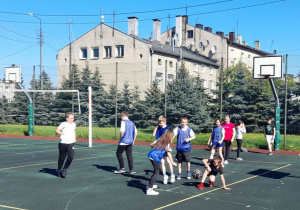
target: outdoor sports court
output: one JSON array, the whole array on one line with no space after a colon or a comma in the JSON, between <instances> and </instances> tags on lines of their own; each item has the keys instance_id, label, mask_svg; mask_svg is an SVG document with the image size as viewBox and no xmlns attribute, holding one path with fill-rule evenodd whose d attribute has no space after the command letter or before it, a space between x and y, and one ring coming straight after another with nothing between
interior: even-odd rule
<instances>
[{"instance_id":1,"label":"outdoor sports court","mask_svg":"<svg viewBox=\"0 0 300 210\"><path fill-rule=\"evenodd\" d=\"M299 209L300 203L299 195L300 167L300 156L275 154L271 156L262 153L250 152L240 154L244 161L229 160L229 164L225 168L226 185L233 190L229 191L220 188L222 184L218 174L214 187L208 188L208 180L203 191L197 189L198 180L192 179L188 181L185 177L186 167L183 163L183 178L172 184L163 185L161 175L158 181L159 196L146 196L145 187L151 177L153 168L147 157L149 146L135 145L133 148L134 168L137 172L137 175L121 174L115 174L111 172L118 167L118 162L115 154L117 145L111 144L94 143L90 149L87 142L77 142L75 146L75 158L68 171L68 176L64 179L56 177L58 150L58 141L37 139L11 138L0 137L0 209L44 209L54 210L66 209L74 210L93 209L212 209L230 209L234 210L247 209L263 210L280 209ZM203 168L202 159L209 157L209 151L204 149L192 149L191 168ZM235 158L237 153L231 152L230 157ZM125 167L127 167L127 159L124 153ZM173 148L173 158L176 152ZM174 173L178 173L176 167Z\"/></svg>"}]
</instances>

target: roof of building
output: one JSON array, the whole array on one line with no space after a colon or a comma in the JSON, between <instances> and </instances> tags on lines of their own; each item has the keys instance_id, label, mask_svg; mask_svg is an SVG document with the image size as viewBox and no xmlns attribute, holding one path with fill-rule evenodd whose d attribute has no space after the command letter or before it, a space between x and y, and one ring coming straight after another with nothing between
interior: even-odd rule
<instances>
[{"instance_id":1,"label":"roof of building","mask_svg":"<svg viewBox=\"0 0 300 210\"><path fill-rule=\"evenodd\" d=\"M232 41L227 40L228 45L230 46L234 46L241 49L253 52L254 53L258 54L262 56L270 55L274 55L273 54L263 51L259 49L254 48L246 45L242 44Z\"/></svg>"},{"instance_id":2,"label":"roof of building","mask_svg":"<svg viewBox=\"0 0 300 210\"><path fill-rule=\"evenodd\" d=\"M194 62L206 64L212 66L216 68L219 68L220 66L217 62L217 60L211 59L209 58L192 51L184 47L178 48L179 47L174 47L174 53L172 47L167 45L161 44L160 42L156 41L152 41L144 39L139 38L134 36L131 36L147 44L150 44L154 53L158 53L167 55L172 56L178 58L180 58L180 49L182 49L182 59L187 60L194 61Z\"/></svg>"}]
</instances>

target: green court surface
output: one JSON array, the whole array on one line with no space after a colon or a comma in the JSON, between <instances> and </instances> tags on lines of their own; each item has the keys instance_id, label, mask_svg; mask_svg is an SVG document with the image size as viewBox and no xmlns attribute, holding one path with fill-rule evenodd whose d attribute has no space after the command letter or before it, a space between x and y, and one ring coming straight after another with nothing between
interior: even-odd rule
<instances>
[{"instance_id":1,"label":"green court surface","mask_svg":"<svg viewBox=\"0 0 300 210\"><path fill-rule=\"evenodd\" d=\"M208 180L203 191L199 191L196 187L199 181L195 179L187 180L185 170L183 170L183 178L172 184L163 185L161 175L157 182L160 195L156 196L146 196L145 187L151 177L153 168L147 157L149 146L133 146L134 168L138 173L135 175L112 173L119 166L115 154L117 145L111 144L94 144L92 148L88 148L88 143L78 142L75 146L75 158L68 171L68 176L64 179L56 176L58 152L58 141L9 138L0 138L0 209L60 210L109 209L212 209L225 209L238 210L242 209L273 210L300 209L299 193L300 179L300 160L299 156L277 155L269 156L265 154L249 152L240 153L244 161L229 160L229 164L225 168L225 177L227 185L232 188L231 192L221 188L221 182L219 174L214 187L208 187ZM201 159L209 157L209 151L201 149L192 149L191 169L199 168L204 169ZM236 157L236 153L231 151L231 158ZM125 166L127 167L127 159L124 153ZM173 157L175 154L175 149L173 149ZM182 168L186 169L185 163Z\"/></svg>"}]
</instances>

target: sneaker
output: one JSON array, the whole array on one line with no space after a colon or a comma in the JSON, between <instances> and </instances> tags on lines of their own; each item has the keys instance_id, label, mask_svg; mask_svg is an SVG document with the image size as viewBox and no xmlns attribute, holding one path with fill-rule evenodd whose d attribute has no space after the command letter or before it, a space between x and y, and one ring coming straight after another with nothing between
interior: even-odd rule
<instances>
[{"instance_id":1,"label":"sneaker","mask_svg":"<svg viewBox=\"0 0 300 210\"><path fill-rule=\"evenodd\" d=\"M132 170L128 173L130 173L130 175L132 175L136 174L136 171Z\"/></svg>"},{"instance_id":2,"label":"sneaker","mask_svg":"<svg viewBox=\"0 0 300 210\"><path fill-rule=\"evenodd\" d=\"M173 173L171 176L170 182L173 183L175 182L175 175Z\"/></svg>"},{"instance_id":3,"label":"sneaker","mask_svg":"<svg viewBox=\"0 0 300 210\"><path fill-rule=\"evenodd\" d=\"M226 165L222 164L222 167L225 168L225 166Z\"/></svg>"},{"instance_id":4,"label":"sneaker","mask_svg":"<svg viewBox=\"0 0 300 210\"><path fill-rule=\"evenodd\" d=\"M228 164L228 161L226 160L225 159L224 164Z\"/></svg>"},{"instance_id":5,"label":"sneaker","mask_svg":"<svg viewBox=\"0 0 300 210\"><path fill-rule=\"evenodd\" d=\"M177 180L181 180L182 175L180 174L177 175Z\"/></svg>"},{"instance_id":6,"label":"sneaker","mask_svg":"<svg viewBox=\"0 0 300 210\"><path fill-rule=\"evenodd\" d=\"M157 195L160 193L156 191L155 191L152 189L153 190L148 189L146 193L148 195Z\"/></svg>"},{"instance_id":7,"label":"sneaker","mask_svg":"<svg viewBox=\"0 0 300 210\"><path fill-rule=\"evenodd\" d=\"M238 161L243 161L243 159L239 157L240 158L235 159Z\"/></svg>"},{"instance_id":8,"label":"sneaker","mask_svg":"<svg viewBox=\"0 0 300 210\"><path fill-rule=\"evenodd\" d=\"M57 176L60 177L61 177L61 170L57 170Z\"/></svg>"},{"instance_id":9,"label":"sneaker","mask_svg":"<svg viewBox=\"0 0 300 210\"><path fill-rule=\"evenodd\" d=\"M165 186L168 182L168 180L169 176L165 175L163 178L163 184L165 184Z\"/></svg>"},{"instance_id":10,"label":"sneaker","mask_svg":"<svg viewBox=\"0 0 300 210\"><path fill-rule=\"evenodd\" d=\"M159 187L157 185L153 185L153 188L151 189L157 189ZM146 190L150 189L149 188L149 185L146 185Z\"/></svg>"},{"instance_id":11,"label":"sneaker","mask_svg":"<svg viewBox=\"0 0 300 210\"><path fill-rule=\"evenodd\" d=\"M205 184L201 183L196 187L200 190L203 190L204 189L204 185Z\"/></svg>"},{"instance_id":12,"label":"sneaker","mask_svg":"<svg viewBox=\"0 0 300 210\"><path fill-rule=\"evenodd\" d=\"M67 175L67 169L63 169L63 171L62 169L60 174L62 178L65 178Z\"/></svg>"},{"instance_id":13,"label":"sneaker","mask_svg":"<svg viewBox=\"0 0 300 210\"><path fill-rule=\"evenodd\" d=\"M191 173L189 172L187 172L187 179L191 179Z\"/></svg>"},{"instance_id":14,"label":"sneaker","mask_svg":"<svg viewBox=\"0 0 300 210\"><path fill-rule=\"evenodd\" d=\"M268 155L273 155L273 153L271 152L269 152Z\"/></svg>"},{"instance_id":15,"label":"sneaker","mask_svg":"<svg viewBox=\"0 0 300 210\"><path fill-rule=\"evenodd\" d=\"M209 187L213 187L213 182L209 182Z\"/></svg>"},{"instance_id":16,"label":"sneaker","mask_svg":"<svg viewBox=\"0 0 300 210\"><path fill-rule=\"evenodd\" d=\"M120 168L122 169L119 169L113 172L116 174L125 173L126 172L124 168Z\"/></svg>"}]
</instances>

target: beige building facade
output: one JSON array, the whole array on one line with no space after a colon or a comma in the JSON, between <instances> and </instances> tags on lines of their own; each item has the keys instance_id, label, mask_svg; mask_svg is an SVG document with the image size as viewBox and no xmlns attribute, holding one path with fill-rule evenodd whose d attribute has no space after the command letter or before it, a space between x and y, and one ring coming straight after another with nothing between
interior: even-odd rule
<instances>
[{"instance_id":1,"label":"beige building facade","mask_svg":"<svg viewBox=\"0 0 300 210\"><path fill-rule=\"evenodd\" d=\"M160 42L160 20L156 19L153 20L153 27L154 35L152 40L146 40L138 37L138 17L128 17L128 34L111 27L103 23L100 24L60 50L57 56L58 70L58 87L60 87L63 79L68 77L70 68L73 64L77 64L79 71L88 66L92 71L99 70L104 83L108 85L117 83L119 91L123 88L123 84L127 82L131 88L138 86L143 98L143 92L151 87L153 81L157 81L161 90L164 91L167 82L172 80L176 75L176 73L182 62L184 62L186 67L192 76L202 75L203 79L203 85L211 89L215 89L218 72L220 66L216 60L199 54L189 49L181 49L175 46L173 47Z\"/></svg>"}]
</instances>

